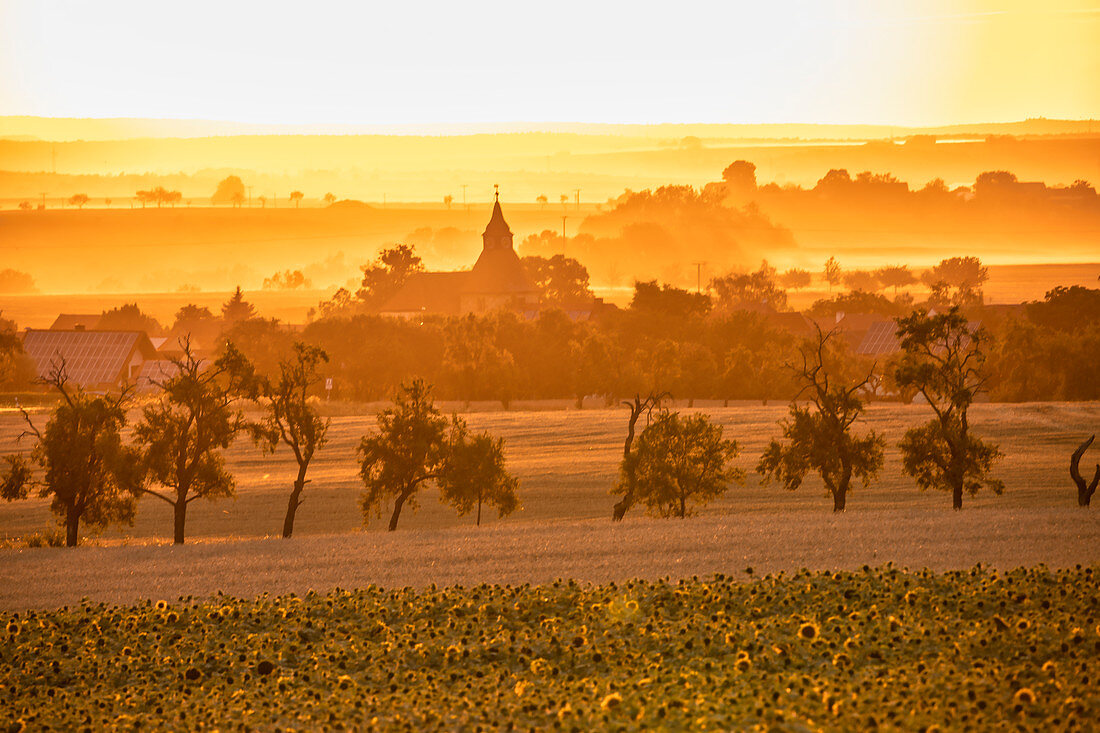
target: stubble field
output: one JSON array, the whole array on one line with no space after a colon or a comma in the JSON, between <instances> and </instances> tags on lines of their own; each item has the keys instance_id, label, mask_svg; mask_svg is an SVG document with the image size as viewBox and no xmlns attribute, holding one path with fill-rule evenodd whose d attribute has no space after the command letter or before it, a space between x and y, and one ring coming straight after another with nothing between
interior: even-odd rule
<instances>
[{"instance_id":1,"label":"stubble field","mask_svg":"<svg viewBox=\"0 0 1100 733\"><path fill-rule=\"evenodd\" d=\"M291 542L278 538L292 474L292 461L286 453L266 457L242 440L228 454L239 485L236 499L191 504L187 547L171 547L171 509L154 498L143 499L134 527L107 530L81 550L21 548L17 539L41 529L51 520L44 499L0 506L0 535L13 545L1 551L0 608L55 607L87 597L112 602L224 592L239 596L349 587L544 582L563 577L595 582L715 573L769 572L802 568L849 569L886 563L943 570L972 567L977 562L1004 568L1044 563L1055 568L1100 560L1100 514L1077 508L1067 468L1070 451L1100 423L1100 403L976 405L972 413L975 430L999 444L1006 455L996 472L1008 486L1005 495L967 497L962 512L952 512L947 494L921 493L901 472L896 450L891 446L879 483L852 491L845 514L835 516L819 482L810 481L796 493L760 484L751 471L747 482L685 521L647 518L637 507L621 525L610 522L613 484L622 447L626 411L616 409L475 411L467 416L472 427L505 437L510 468L520 478L521 510L500 521L488 511L480 529L439 502L433 490L424 491L418 510L405 507L397 533L384 533L384 522L373 517L364 533L354 450L359 438L375 425L372 414L334 415L331 442L317 458ZM700 407L742 444L739 465L751 470L786 407ZM873 405L863 426L882 432L894 447L906 428L928 416L921 406ZM10 450L20 429L17 414L0 414L0 448Z\"/></svg>"}]
</instances>

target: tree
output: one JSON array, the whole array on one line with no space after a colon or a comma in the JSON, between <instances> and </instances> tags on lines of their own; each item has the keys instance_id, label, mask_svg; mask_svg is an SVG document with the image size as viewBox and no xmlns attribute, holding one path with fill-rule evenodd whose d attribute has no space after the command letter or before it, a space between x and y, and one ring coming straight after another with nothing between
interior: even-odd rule
<instances>
[{"instance_id":1,"label":"tree","mask_svg":"<svg viewBox=\"0 0 1100 733\"><path fill-rule=\"evenodd\" d=\"M68 204L81 208L89 202L89 198L86 194L81 193L75 194L68 199Z\"/></svg>"},{"instance_id":2,"label":"tree","mask_svg":"<svg viewBox=\"0 0 1100 733\"><path fill-rule=\"evenodd\" d=\"M453 196L448 194L443 197L443 201L448 210L450 210L453 202Z\"/></svg>"},{"instance_id":3,"label":"tree","mask_svg":"<svg viewBox=\"0 0 1100 733\"><path fill-rule=\"evenodd\" d=\"M157 320L141 311L136 302L125 304L102 312L96 327L100 330L141 331L149 335L156 335L163 332L163 327Z\"/></svg>"},{"instance_id":4,"label":"tree","mask_svg":"<svg viewBox=\"0 0 1100 733\"><path fill-rule=\"evenodd\" d=\"M235 175L230 175L218 183L215 193L211 196L211 201L214 205L223 204L231 204L237 206L244 201L246 190L241 178Z\"/></svg>"},{"instance_id":5,"label":"tree","mask_svg":"<svg viewBox=\"0 0 1100 733\"><path fill-rule=\"evenodd\" d=\"M261 208L266 208L266 205L267 197L263 195L260 195L257 200L261 203Z\"/></svg>"},{"instance_id":6,"label":"tree","mask_svg":"<svg viewBox=\"0 0 1100 733\"><path fill-rule=\"evenodd\" d=\"M476 507L476 525L480 527L483 503L496 507L499 517L504 518L518 507L516 492L519 482L506 471L503 449L504 441L484 433L471 436L465 421L453 416L437 483L439 487L441 501L453 505L461 516L468 514Z\"/></svg>"},{"instance_id":7,"label":"tree","mask_svg":"<svg viewBox=\"0 0 1100 733\"><path fill-rule=\"evenodd\" d=\"M731 275L713 279L710 284L717 297L719 308L727 311L766 306L776 310L784 310L787 306L787 295L776 282L776 271L765 259L757 271L749 274Z\"/></svg>"},{"instance_id":8,"label":"tree","mask_svg":"<svg viewBox=\"0 0 1100 733\"><path fill-rule=\"evenodd\" d=\"M923 396L935 413L934 419L907 432L901 444L904 472L915 478L920 489L938 489L952 492L953 509L961 509L964 491L974 496L983 486L998 494L1003 493L1004 483L990 476L991 465L1003 455L995 445L986 443L971 434L967 412L975 397L985 387L987 378L984 373L987 333L983 328L972 329L957 306L947 312L931 316L923 308L897 320L898 335L903 353L895 369L894 378L899 387L914 389Z\"/></svg>"},{"instance_id":9,"label":"tree","mask_svg":"<svg viewBox=\"0 0 1100 733\"><path fill-rule=\"evenodd\" d=\"M841 282L842 276L842 271L840 266L835 257L831 257L824 263L823 274L825 279L829 285L830 294L833 287Z\"/></svg>"},{"instance_id":10,"label":"tree","mask_svg":"<svg viewBox=\"0 0 1100 733\"><path fill-rule=\"evenodd\" d=\"M136 494L143 481L140 461L136 451L123 445L120 434L126 423L126 410L129 394L125 389L114 395L89 395L69 383L65 362L61 360L41 382L53 388L62 398L42 432L36 427L25 410L21 410L28 429L23 435L32 435L38 440L28 459L22 456L7 456L8 471L0 485L0 496L8 500L27 498L32 487L37 487L39 497L52 497L51 508L65 526L67 547L77 547L80 522L99 527L116 522L132 524L135 512ZM43 472L41 479L35 479L33 465Z\"/></svg>"},{"instance_id":11,"label":"tree","mask_svg":"<svg viewBox=\"0 0 1100 733\"><path fill-rule=\"evenodd\" d=\"M136 192L135 197L142 205L143 210L145 208L147 203L155 202L156 198L152 190L140 190Z\"/></svg>"},{"instance_id":12,"label":"tree","mask_svg":"<svg viewBox=\"0 0 1100 733\"><path fill-rule=\"evenodd\" d=\"M523 257L521 261L525 270L540 292L543 302L549 305L565 307L589 303L593 297L589 284L589 272L578 260L559 254L549 257L531 256Z\"/></svg>"},{"instance_id":13,"label":"tree","mask_svg":"<svg viewBox=\"0 0 1100 733\"><path fill-rule=\"evenodd\" d=\"M617 493L622 493L622 498L613 506L613 521L621 521L636 499L636 461L631 452L636 433L636 425L643 412L646 416L647 428L654 408L659 407L662 400L669 397L668 393L659 393L651 392L643 399L639 393L635 395L632 401L623 401L622 405L627 407L630 411L627 436L625 441L619 483L616 488Z\"/></svg>"},{"instance_id":14,"label":"tree","mask_svg":"<svg viewBox=\"0 0 1100 733\"><path fill-rule=\"evenodd\" d=\"M874 272L854 270L843 274L843 280L845 284L851 291L855 291L872 293L882 289L883 286Z\"/></svg>"},{"instance_id":15,"label":"tree","mask_svg":"<svg viewBox=\"0 0 1100 733\"><path fill-rule=\"evenodd\" d=\"M323 200L327 205L331 206L336 200L335 195L329 192L324 195Z\"/></svg>"},{"instance_id":16,"label":"tree","mask_svg":"<svg viewBox=\"0 0 1100 733\"><path fill-rule=\"evenodd\" d=\"M361 457L360 474L366 489L360 500L365 523L372 512L381 517L386 503L392 499L394 503L388 530L395 531L402 509L407 502L414 510L417 505L416 493L422 485L438 478L442 463L447 421L434 406L430 386L420 378L402 385L395 396L393 407L382 410L377 417L378 434L362 437L358 452Z\"/></svg>"},{"instance_id":17,"label":"tree","mask_svg":"<svg viewBox=\"0 0 1100 733\"><path fill-rule=\"evenodd\" d=\"M561 194L559 198L560 202L563 207L564 208L568 201L568 194Z\"/></svg>"},{"instance_id":18,"label":"tree","mask_svg":"<svg viewBox=\"0 0 1100 733\"><path fill-rule=\"evenodd\" d=\"M289 193L289 200L295 204L295 208L299 208L299 205L304 196L303 192L296 190Z\"/></svg>"},{"instance_id":19,"label":"tree","mask_svg":"<svg viewBox=\"0 0 1100 733\"><path fill-rule=\"evenodd\" d=\"M723 170L722 175L723 181L726 185L727 192L735 199L741 201L750 197L757 189L756 166L748 161L738 160L732 163Z\"/></svg>"},{"instance_id":20,"label":"tree","mask_svg":"<svg viewBox=\"0 0 1100 733\"><path fill-rule=\"evenodd\" d=\"M237 286L233 295L221 307L222 318L226 325L230 327L240 322L254 318L256 314L254 305L244 300L243 292L240 286Z\"/></svg>"},{"instance_id":21,"label":"tree","mask_svg":"<svg viewBox=\"0 0 1100 733\"><path fill-rule=\"evenodd\" d=\"M545 195L540 194L540 195L536 197L536 203L540 205L540 210L544 210L548 202L548 197Z\"/></svg>"},{"instance_id":22,"label":"tree","mask_svg":"<svg viewBox=\"0 0 1100 733\"><path fill-rule=\"evenodd\" d=\"M186 304L177 311L174 322L170 330L171 335L177 339L187 339L201 347L210 347L216 341L222 325L219 321L207 307L193 304Z\"/></svg>"},{"instance_id":23,"label":"tree","mask_svg":"<svg viewBox=\"0 0 1100 733\"><path fill-rule=\"evenodd\" d=\"M24 200L19 203L18 208L24 211L31 211L34 207L30 200Z\"/></svg>"},{"instance_id":24,"label":"tree","mask_svg":"<svg viewBox=\"0 0 1100 733\"><path fill-rule=\"evenodd\" d=\"M414 246L398 244L391 248L383 248L374 262L361 268L363 275L360 289L356 294L360 301L372 308L379 308L402 287L409 278L415 273L423 271L423 260L416 254Z\"/></svg>"},{"instance_id":25,"label":"tree","mask_svg":"<svg viewBox=\"0 0 1100 733\"><path fill-rule=\"evenodd\" d=\"M857 383L846 383L835 374L836 358L829 351L829 341L837 332L823 332L818 326L815 340L804 342L801 351L801 366L794 369L802 388L791 403L789 417L779 423L786 443L773 439L765 450L756 469L765 485L773 478L789 490L796 490L810 471L819 473L834 503L834 512L845 511L847 493L853 477L861 479L865 488L882 467L885 441L872 431L863 437L852 435L852 425L863 414L863 404L857 393L869 382L870 375ZM796 401L805 395L808 399L808 406L800 407Z\"/></svg>"},{"instance_id":26,"label":"tree","mask_svg":"<svg viewBox=\"0 0 1100 733\"><path fill-rule=\"evenodd\" d=\"M876 270L874 274L883 287L893 287L895 299L898 294L898 288L916 283L916 278L906 265L894 265L892 266L885 266Z\"/></svg>"},{"instance_id":27,"label":"tree","mask_svg":"<svg viewBox=\"0 0 1100 733\"><path fill-rule=\"evenodd\" d=\"M965 308L983 304L982 286L988 279L988 269L983 267L979 258L971 257L954 257L946 259L921 275L921 280L932 290L929 302L933 307L943 309L958 306Z\"/></svg>"},{"instance_id":28,"label":"tree","mask_svg":"<svg viewBox=\"0 0 1100 733\"><path fill-rule=\"evenodd\" d=\"M295 342L291 357L280 362L278 379L274 382L262 376L257 376L250 390L265 406L267 412L261 421L248 424L247 429L265 453L273 453L281 443L290 448L299 467L289 499L283 526L283 538L291 538L297 508L302 504L301 496L307 481L306 477L309 465L316 451L326 444L330 421L321 417L310 400L309 394L321 381L319 367L328 361L328 353L317 347ZM245 368L240 380L246 383L252 371L251 365L239 364Z\"/></svg>"},{"instance_id":29,"label":"tree","mask_svg":"<svg viewBox=\"0 0 1100 733\"><path fill-rule=\"evenodd\" d=\"M723 439L723 427L710 422L705 415L698 414L685 417L676 412L663 411L642 431L636 448L623 461L618 491L625 494L629 490L628 481L632 481L636 498L646 504L650 512L666 517L676 516L686 518L689 503L705 504L724 493L731 483L743 483L744 471L729 464L739 453L736 441Z\"/></svg>"},{"instance_id":30,"label":"tree","mask_svg":"<svg viewBox=\"0 0 1100 733\"><path fill-rule=\"evenodd\" d=\"M233 496L236 482L226 469L224 458L220 451L228 447L245 424L242 414L232 406L236 396L244 390L241 375L246 373L245 357L229 343L223 355L212 365L198 358L187 340L182 343L183 356L171 358L175 374L155 384L163 391L159 400L144 408L142 421L134 428L135 443L142 449L142 459L151 480L169 490L166 494L144 486L140 490L164 501L173 507L174 544L184 544L186 513L190 503L200 498L211 500Z\"/></svg>"},{"instance_id":31,"label":"tree","mask_svg":"<svg viewBox=\"0 0 1100 733\"><path fill-rule=\"evenodd\" d=\"M812 277L810 272L802 269L793 268L788 270L779 277L779 282L784 288L792 290L799 290L809 287L812 281Z\"/></svg>"},{"instance_id":32,"label":"tree","mask_svg":"<svg viewBox=\"0 0 1100 733\"><path fill-rule=\"evenodd\" d=\"M1084 453L1094 441L1095 434L1081 444L1074 452L1071 457L1070 474L1078 489L1078 505L1082 507L1088 507L1100 481L1100 462L1096 466L1096 470L1091 482L1087 483L1080 472L1080 461Z\"/></svg>"}]
</instances>

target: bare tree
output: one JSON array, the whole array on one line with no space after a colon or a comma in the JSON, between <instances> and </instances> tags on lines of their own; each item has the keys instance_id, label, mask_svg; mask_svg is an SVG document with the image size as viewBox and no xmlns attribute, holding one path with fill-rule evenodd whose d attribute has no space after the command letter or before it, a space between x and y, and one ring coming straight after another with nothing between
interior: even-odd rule
<instances>
[{"instance_id":1,"label":"bare tree","mask_svg":"<svg viewBox=\"0 0 1100 733\"><path fill-rule=\"evenodd\" d=\"M1078 488L1078 505L1082 507L1088 507L1100 481L1100 464L1097 464L1095 474L1091 482L1087 484L1079 469L1080 461L1083 455L1095 439L1095 434L1080 445L1072 454L1070 466L1070 474Z\"/></svg>"},{"instance_id":2,"label":"bare tree","mask_svg":"<svg viewBox=\"0 0 1100 733\"><path fill-rule=\"evenodd\" d=\"M622 498L614 505L613 520L620 521L624 518L625 514L635 502L636 494L632 470L633 463L628 461L636 433L636 428L639 418L645 413L647 425L653 410L659 407L663 400L671 396L666 392L651 392L643 399L640 394L636 394L632 401L623 401L621 404L629 409L628 431L624 446L623 457L623 464L624 468L622 482L624 490Z\"/></svg>"}]
</instances>

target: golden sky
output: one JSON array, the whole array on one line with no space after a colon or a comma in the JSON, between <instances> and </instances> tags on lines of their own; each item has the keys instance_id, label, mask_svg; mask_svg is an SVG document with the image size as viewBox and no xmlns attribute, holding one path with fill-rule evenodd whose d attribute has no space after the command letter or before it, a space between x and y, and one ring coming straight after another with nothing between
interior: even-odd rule
<instances>
[{"instance_id":1,"label":"golden sky","mask_svg":"<svg viewBox=\"0 0 1100 733\"><path fill-rule=\"evenodd\" d=\"M391 124L536 121L625 122L803 122L920 125L1019 120L1029 117L1100 118L1100 3L1077 0L928 0L810 0L805 2L595 1L376 2L191 0L183 3L55 0L0 0L0 115L213 119L249 122Z\"/></svg>"}]
</instances>

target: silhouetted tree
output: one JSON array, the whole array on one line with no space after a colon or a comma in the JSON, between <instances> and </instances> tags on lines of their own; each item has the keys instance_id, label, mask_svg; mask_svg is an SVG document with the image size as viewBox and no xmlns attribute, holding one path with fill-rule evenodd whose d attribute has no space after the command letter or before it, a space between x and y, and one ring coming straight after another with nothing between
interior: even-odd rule
<instances>
[{"instance_id":1,"label":"silhouetted tree","mask_svg":"<svg viewBox=\"0 0 1100 733\"><path fill-rule=\"evenodd\" d=\"M443 197L443 201L448 210L450 210L453 202L453 196L448 194Z\"/></svg>"},{"instance_id":2,"label":"silhouetted tree","mask_svg":"<svg viewBox=\"0 0 1100 733\"><path fill-rule=\"evenodd\" d=\"M246 372L244 356L230 344L223 355L212 365L195 356L189 341L181 345L184 355L171 359L175 373L162 381L153 381L163 391L158 401L144 408L142 421L134 428L134 438L142 453L143 461L153 481L169 490L167 494L144 486L141 491L161 499L173 507L174 544L184 544L187 507L193 501L200 498L210 500L233 496L236 482L226 469L224 458L220 451L228 447L244 425L243 415L233 407L234 398L243 391L239 376Z\"/></svg>"},{"instance_id":3,"label":"silhouetted tree","mask_svg":"<svg viewBox=\"0 0 1100 733\"><path fill-rule=\"evenodd\" d=\"M895 299L898 294L898 288L916 283L916 278L906 265L894 265L881 267L875 271L875 275L881 284L885 287L893 287Z\"/></svg>"},{"instance_id":4,"label":"silhouetted tree","mask_svg":"<svg viewBox=\"0 0 1100 733\"><path fill-rule=\"evenodd\" d=\"M374 262L362 267L363 276L360 288L356 294L359 300L370 308L379 308L402 287L409 278L415 273L424 271L423 260L416 254L414 246L399 244L391 248L383 248Z\"/></svg>"},{"instance_id":5,"label":"silhouetted tree","mask_svg":"<svg viewBox=\"0 0 1100 733\"><path fill-rule=\"evenodd\" d=\"M840 266L835 257L830 257L824 264L823 272L824 278L829 285L830 294L833 287L841 282L842 276L842 271Z\"/></svg>"},{"instance_id":6,"label":"silhouetted tree","mask_svg":"<svg viewBox=\"0 0 1100 733\"><path fill-rule=\"evenodd\" d=\"M88 203L89 197L85 194L81 193L79 194L75 194L68 199L68 203L79 208Z\"/></svg>"},{"instance_id":7,"label":"silhouetted tree","mask_svg":"<svg viewBox=\"0 0 1100 733\"><path fill-rule=\"evenodd\" d=\"M788 270L779 277L779 282L784 288L792 290L798 290L806 288L810 286L812 282L812 276L810 272L802 269L793 268Z\"/></svg>"},{"instance_id":8,"label":"silhouetted tree","mask_svg":"<svg viewBox=\"0 0 1100 733\"><path fill-rule=\"evenodd\" d=\"M336 201L335 195L330 192L324 195L323 199L326 204L330 206Z\"/></svg>"},{"instance_id":9,"label":"silhouetted tree","mask_svg":"<svg viewBox=\"0 0 1100 733\"><path fill-rule=\"evenodd\" d=\"M536 197L536 201L540 206L540 210L544 210L548 202L548 197L540 194L540 195Z\"/></svg>"},{"instance_id":10,"label":"silhouetted tree","mask_svg":"<svg viewBox=\"0 0 1100 733\"><path fill-rule=\"evenodd\" d=\"M114 395L89 395L69 382L64 360L53 366L42 382L58 393L61 399L42 432L37 428L25 410L21 410L27 426L26 435L32 435L38 440L28 457L16 455L6 457L7 471L0 481L0 496L8 500L27 498L32 488L37 488L39 497L51 497L51 509L65 527L67 547L78 545L80 522L100 528L112 523L133 524L137 493L144 480L137 451L122 444L121 432L125 425L129 392L125 389ZM35 478L35 465L42 471L41 478Z\"/></svg>"},{"instance_id":11,"label":"silhouetted tree","mask_svg":"<svg viewBox=\"0 0 1100 733\"><path fill-rule=\"evenodd\" d=\"M232 204L238 207L245 199L246 189L240 177L234 175L230 175L218 183L215 193L212 195L211 200L213 204Z\"/></svg>"},{"instance_id":12,"label":"silhouetted tree","mask_svg":"<svg viewBox=\"0 0 1100 733\"><path fill-rule=\"evenodd\" d=\"M483 503L496 508L501 518L513 512L519 504L516 495L518 480L506 471L503 447L505 442L500 438L495 439L486 433L471 435L465 421L453 415L436 483L440 490L440 500L455 507L461 517L476 509L476 525L480 526Z\"/></svg>"},{"instance_id":13,"label":"silhouetted tree","mask_svg":"<svg viewBox=\"0 0 1100 733\"><path fill-rule=\"evenodd\" d=\"M935 418L927 424L908 430L901 444L904 472L915 478L919 487L944 490L952 493L953 508L961 510L964 491L974 495L984 486L999 495L1004 491L1003 483L989 475L993 463L1003 455L995 445L986 443L971 434L967 412L975 397L985 386L987 378L984 372L987 335L984 329L972 329L956 306L948 312L931 316L922 309L906 317L896 319L903 354L895 369L894 378L899 386L913 388L922 395L935 413Z\"/></svg>"},{"instance_id":14,"label":"silhouetted tree","mask_svg":"<svg viewBox=\"0 0 1100 733\"><path fill-rule=\"evenodd\" d=\"M756 469L765 485L773 478L789 490L796 490L810 471L819 473L834 503L834 512L844 511L848 489L853 478L859 478L866 487L882 466L885 440L872 431L862 437L853 435L851 428L864 412L859 393L870 380L870 375L857 383L846 383L836 372L836 357L829 353L829 340L835 336L835 331L823 332L818 326L816 337L804 343L801 349L801 365L794 369L802 388L790 405L789 418L780 422L785 443L773 439L765 450ZM805 396L809 403L801 408L796 401Z\"/></svg>"},{"instance_id":15,"label":"silhouetted tree","mask_svg":"<svg viewBox=\"0 0 1100 733\"><path fill-rule=\"evenodd\" d=\"M858 270L853 270L843 274L843 280L846 286L852 291L858 291L872 293L880 290L883 286L875 274L871 272Z\"/></svg>"},{"instance_id":16,"label":"silhouetted tree","mask_svg":"<svg viewBox=\"0 0 1100 733\"><path fill-rule=\"evenodd\" d=\"M304 196L303 192L296 190L289 193L289 200L295 204L295 208L299 208L300 203Z\"/></svg>"},{"instance_id":17,"label":"silhouetted tree","mask_svg":"<svg viewBox=\"0 0 1100 733\"><path fill-rule=\"evenodd\" d=\"M1078 505L1082 507L1088 507L1100 481L1100 462L1096 466L1096 471L1091 482L1087 483L1080 472L1080 461L1086 451L1095 439L1095 434L1080 445L1071 456L1070 474L1078 489Z\"/></svg>"},{"instance_id":18,"label":"silhouetted tree","mask_svg":"<svg viewBox=\"0 0 1100 733\"><path fill-rule=\"evenodd\" d=\"M682 417L679 413L664 411L657 415L638 437L637 445L623 461L618 491L623 494L628 490L627 481L632 481L636 500L645 503L651 512L666 517L676 516L686 518L689 504L705 504L723 494L731 483L743 483L744 471L729 464L738 454L738 447L735 441L724 439L722 426L711 423L704 414Z\"/></svg>"},{"instance_id":19,"label":"silhouetted tree","mask_svg":"<svg viewBox=\"0 0 1100 733\"><path fill-rule=\"evenodd\" d=\"M171 335L176 339L190 340L192 344L207 348L213 345L221 329L222 324L207 307L193 304L186 304L177 311L174 322L170 330Z\"/></svg>"},{"instance_id":20,"label":"silhouetted tree","mask_svg":"<svg viewBox=\"0 0 1100 733\"><path fill-rule=\"evenodd\" d=\"M222 320L229 326L254 318L256 315L255 306L244 299L243 291L240 286L237 286L234 293L221 307Z\"/></svg>"},{"instance_id":21,"label":"silhouetted tree","mask_svg":"<svg viewBox=\"0 0 1100 733\"><path fill-rule=\"evenodd\" d=\"M982 285L988 280L988 269L982 266L979 258L970 256L945 259L935 266L921 275L921 279L931 290L929 304L936 308L945 309L955 305L965 308L981 305L983 301Z\"/></svg>"},{"instance_id":22,"label":"silhouetted tree","mask_svg":"<svg viewBox=\"0 0 1100 733\"><path fill-rule=\"evenodd\" d=\"M750 162L743 160L736 160L723 170L722 177L730 194L738 198L744 198L755 192L757 188L756 171L756 166Z\"/></svg>"},{"instance_id":23,"label":"silhouetted tree","mask_svg":"<svg viewBox=\"0 0 1100 733\"><path fill-rule=\"evenodd\" d=\"M278 378L274 381L263 376L251 377L254 372L250 365L236 364L244 369L240 376L248 391L264 405L266 413L261 421L247 424L247 428L252 437L263 449L265 453L273 453L281 443L290 448L297 463L298 470L289 499L282 532L285 538L291 537L297 508L301 505L308 467L317 450L326 444L330 421L321 417L310 400L310 392L321 382L320 365L329 361L325 350L296 341L293 347L293 355L280 361Z\"/></svg>"},{"instance_id":24,"label":"silhouetted tree","mask_svg":"<svg viewBox=\"0 0 1100 733\"><path fill-rule=\"evenodd\" d=\"M163 327L156 319L142 312L136 302L122 305L102 312L96 327L100 330L142 331L149 335L157 335L163 333Z\"/></svg>"},{"instance_id":25,"label":"silhouetted tree","mask_svg":"<svg viewBox=\"0 0 1100 733\"><path fill-rule=\"evenodd\" d=\"M530 256L521 259L525 270L539 290L544 303L553 306L575 306L588 303L592 298L592 292L589 286L589 274L586 268L577 260L558 254L550 257Z\"/></svg>"},{"instance_id":26,"label":"silhouetted tree","mask_svg":"<svg viewBox=\"0 0 1100 733\"><path fill-rule=\"evenodd\" d=\"M717 304L720 309L728 311L766 306L776 310L784 310L787 306L787 295L776 282L776 270L764 260L757 271L749 274L731 275L713 279L709 285L717 297Z\"/></svg>"}]
</instances>

